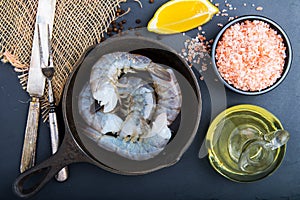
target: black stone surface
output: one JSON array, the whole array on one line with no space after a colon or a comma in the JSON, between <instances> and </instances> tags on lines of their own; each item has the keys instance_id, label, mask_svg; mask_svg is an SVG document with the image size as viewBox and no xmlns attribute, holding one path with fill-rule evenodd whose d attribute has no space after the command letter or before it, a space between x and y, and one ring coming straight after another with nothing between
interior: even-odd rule
<instances>
[{"instance_id":1,"label":"black stone surface","mask_svg":"<svg viewBox=\"0 0 300 200\"><path fill-rule=\"evenodd\" d=\"M300 33L300 23L299 19L300 1L290 0L285 1L251 0L240 1L236 0L228 1L237 10L229 10L225 5L225 0L220 0L213 3L220 3L220 9L227 9L231 16L239 16L247 14L257 14L265 16L277 22L286 32L291 40L294 56L291 70L283 83L269 93L258 96L244 96L226 90L228 107L239 104L248 103L261 106L269 110L279 118L286 129L292 134L288 143L286 155L280 168L271 176L257 182L245 184L230 181L220 175L210 166L207 157L199 159L198 154L210 121L210 101L205 84L201 83L203 102L203 112L199 130L195 139L180 161L173 166L143 176L126 176L110 173L92 165L83 163L69 165L70 172L68 180L63 183L58 183L53 178L33 199L279 199L300 199L300 115L300 69L298 65L300 61L299 53L300 47L299 37ZM0 120L0 199L19 199L12 191L12 185L15 179L19 174L19 167L28 107L29 96L21 87L11 65L0 63L0 103L1 107ZM121 8L131 7L131 12L121 19L126 19L125 28L137 26L135 19L141 19L139 26L145 26L152 16L155 10L166 1L156 1L150 5L147 0L142 0L143 8L141 9L132 1L123 4ZM49 127L47 123L40 123L38 143L37 164L50 157L50 146ZM227 22L227 17L214 17L212 21L202 27L208 38L214 38L220 28L215 24ZM192 37L196 36L197 30L185 33ZM256 6L262 6L264 11L256 11ZM63 123L59 126L63 131Z\"/></svg>"}]
</instances>

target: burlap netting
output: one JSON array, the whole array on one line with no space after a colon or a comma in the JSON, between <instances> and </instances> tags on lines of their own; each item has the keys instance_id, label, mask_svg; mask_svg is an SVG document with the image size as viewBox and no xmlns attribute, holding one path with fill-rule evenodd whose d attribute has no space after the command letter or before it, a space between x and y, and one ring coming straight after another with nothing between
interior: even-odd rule
<instances>
[{"instance_id":1,"label":"burlap netting","mask_svg":"<svg viewBox=\"0 0 300 200\"><path fill-rule=\"evenodd\" d=\"M54 65L56 69L56 73L52 81L54 89L54 93L56 100L56 104L60 101L65 83L74 65L79 59L88 47L100 42L101 38L111 22L116 19L116 10L120 7L120 3L127 1L125 0L57 0L51 44L53 49ZM0 0L0 57L5 62L10 62L15 68L23 88L26 89L27 78L32 46L33 36L37 10L38 0ZM47 89L45 91L43 108L47 107ZM46 109L43 114L47 116Z\"/></svg>"}]
</instances>

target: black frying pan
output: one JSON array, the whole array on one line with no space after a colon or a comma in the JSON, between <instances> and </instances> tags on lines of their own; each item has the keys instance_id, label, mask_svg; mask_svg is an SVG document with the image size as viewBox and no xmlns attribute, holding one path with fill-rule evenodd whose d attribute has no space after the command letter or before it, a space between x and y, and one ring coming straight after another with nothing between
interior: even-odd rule
<instances>
[{"instance_id":1,"label":"black frying pan","mask_svg":"<svg viewBox=\"0 0 300 200\"><path fill-rule=\"evenodd\" d=\"M65 86L62 102L62 108L66 132L59 150L47 160L23 173L17 178L14 184L14 190L16 194L22 197L28 197L34 194L38 191L62 168L72 163L81 162L88 162L108 171L119 174L128 175L139 175L148 173L175 164L190 145L197 131L200 121L202 105L200 89L197 81L190 67L187 66L182 58L172 49L154 40L142 37L128 37L123 37L110 39L92 48L86 54L76 66ZM116 51L125 51L140 54L149 57L153 61L171 67L176 73L175 73L182 91L182 104L181 113L171 125L173 136L163 151L153 158L143 161L136 161L127 159L120 156L115 153L107 151L99 147L84 135L77 126L82 123L77 109L78 95L85 83L89 80L90 70L94 63L103 55Z\"/></svg>"}]
</instances>

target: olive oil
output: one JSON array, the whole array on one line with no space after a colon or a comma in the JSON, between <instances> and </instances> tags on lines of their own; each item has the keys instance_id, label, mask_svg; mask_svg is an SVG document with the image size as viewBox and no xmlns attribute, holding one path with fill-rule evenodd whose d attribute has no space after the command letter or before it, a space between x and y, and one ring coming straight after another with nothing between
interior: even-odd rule
<instances>
[{"instance_id":1,"label":"olive oil","mask_svg":"<svg viewBox=\"0 0 300 200\"><path fill-rule=\"evenodd\" d=\"M238 105L230 108L218 115L209 128L206 139L206 145L208 150L210 162L216 170L226 177L232 180L244 182L253 181L264 177L276 169L280 163L285 151L285 145L273 151L269 151L264 148L264 135L268 133L279 129L283 129L281 124L277 118L269 112L261 107L250 105ZM242 155L241 154L246 150L249 156L249 163L245 163L245 158L243 161L243 166L238 165ZM251 149L246 149L248 146Z\"/></svg>"}]
</instances>

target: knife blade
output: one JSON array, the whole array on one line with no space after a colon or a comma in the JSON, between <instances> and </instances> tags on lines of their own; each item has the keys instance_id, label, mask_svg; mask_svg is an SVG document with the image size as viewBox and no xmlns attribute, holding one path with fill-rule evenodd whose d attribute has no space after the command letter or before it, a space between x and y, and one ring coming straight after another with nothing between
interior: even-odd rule
<instances>
[{"instance_id":1,"label":"knife blade","mask_svg":"<svg viewBox=\"0 0 300 200\"><path fill-rule=\"evenodd\" d=\"M27 91L31 97L31 101L30 101L27 120L24 138L22 153L20 168L21 173L34 166L35 162L36 146L39 116L40 112L40 105L39 98L43 96L44 92L45 84L45 78L42 73L40 65L40 56L38 39L37 26L38 23L44 23L49 24L50 32L51 34L53 25L55 9L56 0L39 0L38 4L36 21L35 25L33 41L32 46L32 51L30 63L29 73L27 85ZM49 53L48 51L43 52L43 57L48 60ZM45 43L42 43L43 47L47 47ZM48 34L47 32L42 34Z\"/></svg>"}]
</instances>

